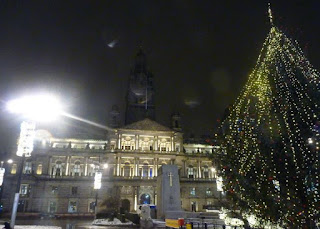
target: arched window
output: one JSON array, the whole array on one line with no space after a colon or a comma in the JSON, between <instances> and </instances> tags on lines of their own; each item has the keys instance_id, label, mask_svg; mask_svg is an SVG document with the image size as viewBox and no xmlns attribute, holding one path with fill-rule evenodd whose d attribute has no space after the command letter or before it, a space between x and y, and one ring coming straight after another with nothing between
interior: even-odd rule
<instances>
[{"instance_id":1,"label":"arched window","mask_svg":"<svg viewBox=\"0 0 320 229\"><path fill-rule=\"evenodd\" d=\"M127 162L126 161L124 168L124 177L129 177L130 175L130 164Z\"/></svg>"},{"instance_id":2,"label":"arched window","mask_svg":"<svg viewBox=\"0 0 320 229\"><path fill-rule=\"evenodd\" d=\"M55 170L54 175L57 176L62 176L62 162L60 161L56 161Z\"/></svg>"},{"instance_id":3,"label":"arched window","mask_svg":"<svg viewBox=\"0 0 320 229\"><path fill-rule=\"evenodd\" d=\"M207 165L206 164L203 168L203 177L205 178L209 178L209 170Z\"/></svg>"},{"instance_id":4,"label":"arched window","mask_svg":"<svg viewBox=\"0 0 320 229\"><path fill-rule=\"evenodd\" d=\"M151 201L150 196L149 194L142 194L140 198L140 204L150 204Z\"/></svg>"},{"instance_id":5,"label":"arched window","mask_svg":"<svg viewBox=\"0 0 320 229\"><path fill-rule=\"evenodd\" d=\"M188 178L194 178L194 169L192 165L189 165L188 169L187 170Z\"/></svg>"},{"instance_id":6,"label":"arched window","mask_svg":"<svg viewBox=\"0 0 320 229\"><path fill-rule=\"evenodd\" d=\"M142 176L144 177L148 177L148 171L149 167L147 163L144 163L143 165Z\"/></svg>"},{"instance_id":7,"label":"arched window","mask_svg":"<svg viewBox=\"0 0 320 229\"><path fill-rule=\"evenodd\" d=\"M76 161L74 167L74 176L80 176L81 170L81 168L80 161Z\"/></svg>"},{"instance_id":8,"label":"arched window","mask_svg":"<svg viewBox=\"0 0 320 229\"><path fill-rule=\"evenodd\" d=\"M12 164L11 170L11 174L16 174L17 170L17 164Z\"/></svg>"},{"instance_id":9,"label":"arched window","mask_svg":"<svg viewBox=\"0 0 320 229\"><path fill-rule=\"evenodd\" d=\"M27 159L25 163L24 169L24 173L27 174L31 174L32 170L32 163L30 159Z\"/></svg>"},{"instance_id":10,"label":"arched window","mask_svg":"<svg viewBox=\"0 0 320 229\"><path fill-rule=\"evenodd\" d=\"M42 173L42 164L38 164L37 169L37 175L41 175Z\"/></svg>"}]
</instances>

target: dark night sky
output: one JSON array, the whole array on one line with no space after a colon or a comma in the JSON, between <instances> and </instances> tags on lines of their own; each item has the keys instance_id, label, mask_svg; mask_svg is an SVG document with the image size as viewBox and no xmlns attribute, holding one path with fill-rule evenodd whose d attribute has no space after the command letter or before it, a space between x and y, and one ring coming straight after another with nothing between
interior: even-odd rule
<instances>
[{"instance_id":1,"label":"dark night sky","mask_svg":"<svg viewBox=\"0 0 320 229\"><path fill-rule=\"evenodd\" d=\"M147 56L149 68L154 74L156 93L156 114L158 122L169 125L169 116L174 111L178 111L182 114L185 132L200 134L210 133L216 125L216 120L221 117L224 110L236 97L253 67L268 31L270 27L267 15L267 1L260 0L242 1L187 1L183 0L161 1L78 1L41 1L1 0L0 6L0 98L4 102L23 94L44 91L56 93L61 99L70 113L104 124L107 122L107 114L113 104L118 104L123 118L125 109L125 96L130 69L139 46L142 46ZM310 61L316 68L320 69L319 1L302 0L300 1L271 1L276 24L291 37L298 40ZM2 105L0 112L1 138L1 149L5 149L7 141L17 135L19 118L7 112ZM187 106L185 100L197 100L200 104L195 107ZM107 45L114 40L119 41L112 49Z\"/></svg>"}]
</instances>

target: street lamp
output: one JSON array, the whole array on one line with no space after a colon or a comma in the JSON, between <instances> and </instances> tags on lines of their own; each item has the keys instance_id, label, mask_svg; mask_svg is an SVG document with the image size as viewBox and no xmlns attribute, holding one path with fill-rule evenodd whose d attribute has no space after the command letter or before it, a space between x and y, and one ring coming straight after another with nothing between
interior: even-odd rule
<instances>
[{"instance_id":1,"label":"street lamp","mask_svg":"<svg viewBox=\"0 0 320 229\"><path fill-rule=\"evenodd\" d=\"M94 180L94 188L96 191L95 208L95 218L97 213L98 197L98 190L101 189L102 177L102 169L100 169L100 164L99 167L96 167L95 175ZM103 169L107 169L108 168L108 164L106 163L104 164L103 165Z\"/></svg>"},{"instance_id":2,"label":"street lamp","mask_svg":"<svg viewBox=\"0 0 320 229\"><path fill-rule=\"evenodd\" d=\"M57 116L61 114L61 108L60 104L57 99L47 94L40 94L42 95L26 96L19 99L12 100L7 103L7 108L9 112L18 114L23 116L26 121L21 122L21 126L20 137L19 137L16 155L23 158L20 166L18 174L18 178L14 200L13 205L11 219L11 225L14 229L15 223L17 210L19 199L20 188L24 162L26 157L30 157L33 150L33 143L35 132L36 122L45 122L54 120Z\"/></svg>"},{"instance_id":3,"label":"street lamp","mask_svg":"<svg viewBox=\"0 0 320 229\"><path fill-rule=\"evenodd\" d=\"M5 173L4 161L1 161L0 168L0 186L2 186ZM9 164L13 163L13 161L14 160L10 159L6 162Z\"/></svg>"}]
</instances>

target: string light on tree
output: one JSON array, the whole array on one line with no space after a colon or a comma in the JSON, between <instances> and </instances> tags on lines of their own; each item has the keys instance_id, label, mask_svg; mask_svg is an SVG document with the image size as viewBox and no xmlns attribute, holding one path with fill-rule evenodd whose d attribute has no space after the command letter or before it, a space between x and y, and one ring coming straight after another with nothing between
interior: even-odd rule
<instances>
[{"instance_id":1,"label":"string light on tree","mask_svg":"<svg viewBox=\"0 0 320 229\"><path fill-rule=\"evenodd\" d=\"M256 64L239 96L232 107L228 116L222 123L221 127L222 147L225 151L221 159L220 171L224 182L224 188L228 195L237 205L241 209L265 222L266 224L270 222L287 227L295 226L300 227L313 225L314 221L319 217L320 204L319 187L319 149L318 144L319 140L320 88L320 76L318 71L314 69L299 47L297 42L290 39L279 29L274 24L272 13L269 5L269 14L271 29L265 40Z\"/></svg>"}]
</instances>

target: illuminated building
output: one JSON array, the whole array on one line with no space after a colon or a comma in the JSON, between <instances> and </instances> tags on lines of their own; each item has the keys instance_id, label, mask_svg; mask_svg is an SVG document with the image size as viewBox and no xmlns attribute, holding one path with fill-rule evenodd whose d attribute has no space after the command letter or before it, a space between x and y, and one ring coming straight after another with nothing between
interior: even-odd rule
<instances>
[{"instance_id":1,"label":"illuminated building","mask_svg":"<svg viewBox=\"0 0 320 229\"><path fill-rule=\"evenodd\" d=\"M172 116L172 128L166 127L154 121L154 91L151 79L151 73L146 71L145 56L140 50L130 76L127 96L126 119L127 125L119 127L120 114L118 108L114 106L110 115L109 125L115 129L108 131L101 131L101 135L87 133L80 137L78 131L69 137L59 137L53 136L48 131L38 130L35 137L34 150L31 157L26 159L23 169L23 174L20 192L21 196L18 210L24 212L35 212L61 214L93 214L97 195L99 204L109 196L120 196L122 209L135 212L140 204L145 203L156 205L157 193L156 187L157 171L164 164L175 164L179 167L182 204L182 208L188 211L204 211L208 208L218 208L221 192L217 191L216 172L211 156L215 153L215 146L198 142L184 142L181 130L180 116L176 114ZM19 166L19 157L15 157L6 174L3 198L4 211L8 211L12 205L12 188L15 184L17 171Z\"/></svg>"}]
</instances>

